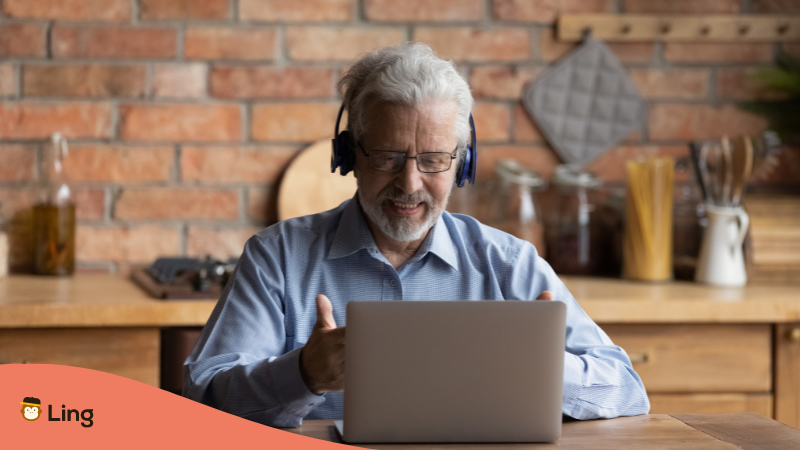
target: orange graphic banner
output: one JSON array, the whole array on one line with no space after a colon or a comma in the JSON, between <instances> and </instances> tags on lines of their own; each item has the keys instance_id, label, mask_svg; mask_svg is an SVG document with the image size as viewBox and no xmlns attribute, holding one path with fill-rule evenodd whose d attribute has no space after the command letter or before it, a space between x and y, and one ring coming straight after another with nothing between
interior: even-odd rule
<instances>
[{"instance_id":1,"label":"orange graphic banner","mask_svg":"<svg viewBox=\"0 0 800 450\"><path fill-rule=\"evenodd\" d=\"M183 449L218 448L246 448L283 449L343 449L352 447L302 436L262 425L234 416L145 384L115 375L87 369L57 365L21 364L0 365L0 448L107 449L137 449L168 448Z\"/></svg>"}]
</instances>

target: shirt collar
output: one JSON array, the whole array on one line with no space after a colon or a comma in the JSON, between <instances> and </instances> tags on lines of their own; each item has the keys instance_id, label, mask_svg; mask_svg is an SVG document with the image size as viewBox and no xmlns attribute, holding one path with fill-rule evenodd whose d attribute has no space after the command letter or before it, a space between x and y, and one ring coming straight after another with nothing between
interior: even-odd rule
<instances>
[{"instance_id":1,"label":"shirt collar","mask_svg":"<svg viewBox=\"0 0 800 450\"><path fill-rule=\"evenodd\" d=\"M362 249L366 249L371 253L376 254L380 252L375 243L372 234L364 217L356 194L344 208L328 255L328 259L334 259L350 255ZM458 262L455 250L455 245L443 217L449 213L445 212L439 218L429 234L412 260L420 260L429 252L435 255L458 271Z\"/></svg>"}]
</instances>

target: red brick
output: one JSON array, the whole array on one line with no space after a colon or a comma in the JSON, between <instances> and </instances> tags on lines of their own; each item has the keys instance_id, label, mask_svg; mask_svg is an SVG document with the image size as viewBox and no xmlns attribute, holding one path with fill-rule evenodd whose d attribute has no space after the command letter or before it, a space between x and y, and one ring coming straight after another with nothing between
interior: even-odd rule
<instances>
[{"instance_id":1,"label":"red brick","mask_svg":"<svg viewBox=\"0 0 800 450\"><path fill-rule=\"evenodd\" d=\"M169 180L174 164L174 148L165 146L154 147L111 145L71 145L69 156L64 163L64 170L68 179L78 182L102 182L125 183Z\"/></svg>"},{"instance_id":2,"label":"red brick","mask_svg":"<svg viewBox=\"0 0 800 450\"><path fill-rule=\"evenodd\" d=\"M271 224L277 222L277 199L278 189L249 187L247 200L246 211L247 219L253 221L263 224Z\"/></svg>"},{"instance_id":3,"label":"red brick","mask_svg":"<svg viewBox=\"0 0 800 450\"><path fill-rule=\"evenodd\" d=\"M241 20L248 21L347 21L351 19L354 8L355 0L306 0L302 1L286 0L239 0L239 13Z\"/></svg>"},{"instance_id":4,"label":"red brick","mask_svg":"<svg viewBox=\"0 0 800 450\"><path fill-rule=\"evenodd\" d=\"M242 182L275 184L293 157L297 154L298 150L291 147L183 147L181 155L181 172L183 181L220 182L228 182L233 183Z\"/></svg>"},{"instance_id":5,"label":"red brick","mask_svg":"<svg viewBox=\"0 0 800 450\"><path fill-rule=\"evenodd\" d=\"M753 78L754 73L765 69L761 68L718 68L715 76L716 96L719 98L739 100L772 100L784 98L785 94L765 90L763 83Z\"/></svg>"},{"instance_id":6,"label":"red brick","mask_svg":"<svg viewBox=\"0 0 800 450\"><path fill-rule=\"evenodd\" d=\"M194 219L225 220L236 220L238 216L238 194L236 190L230 189L190 188L126 188L117 199L114 218L124 220L171 220Z\"/></svg>"},{"instance_id":7,"label":"red brick","mask_svg":"<svg viewBox=\"0 0 800 450\"><path fill-rule=\"evenodd\" d=\"M635 159L642 156L669 156L676 159L688 155L688 146L684 145L668 146L660 146L650 145L648 146L626 146L616 147L599 156L587 166L586 170L594 173L603 180L607 182L625 182L627 177L626 170L626 160ZM677 174L676 172L676 176L684 176Z\"/></svg>"},{"instance_id":8,"label":"red brick","mask_svg":"<svg viewBox=\"0 0 800 450\"><path fill-rule=\"evenodd\" d=\"M507 61L528 60L530 56L530 37L527 29L519 28L501 28L489 29L458 27L427 28L419 27L414 31L414 40L426 43L432 47L440 57L460 61Z\"/></svg>"},{"instance_id":9,"label":"red brick","mask_svg":"<svg viewBox=\"0 0 800 450\"><path fill-rule=\"evenodd\" d=\"M24 65L23 70L23 95L30 97L125 97L132 98L143 97L145 93L146 71L145 66L89 65Z\"/></svg>"},{"instance_id":10,"label":"red brick","mask_svg":"<svg viewBox=\"0 0 800 450\"><path fill-rule=\"evenodd\" d=\"M514 141L518 142L539 141L544 139L540 131L522 104L519 103L514 106Z\"/></svg>"},{"instance_id":11,"label":"red brick","mask_svg":"<svg viewBox=\"0 0 800 450\"><path fill-rule=\"evenodd\" d=\"M796 14L800 13L800 4L795 0L753 0L753 3L751 7L752 11L756 13L783 13Z\"/></svg>"},{"instance_id":12,"label":"red brick","mask_svg":"<svg viewBox=\"0 0 800 450\"><path fill-rule=\"evenodd\" d=\"M476 21L483 20L485 13L485 2L481 0L409 0L402 2L391 0L365 0L365 17L371 21L434 21L452 22L461 21Z\"/></svg>"},{"instance_id":13,"label":"red brick","mask_svg":"<svg viewBox=\"0 0 800 450\"><path fill-rule=\"evenodd\" d=\"M615 9L615 0L494 0L493 5L493 17L497 20L520 21L542 23L551 23L556 21L558 15L569 13L613 13Z\"/></svg>"},{"instance_id":14,"label":"red brick","mask_svg":"<svg viewBox=\"0 0 800 450\"><path fill-rule=\"evenodd\" d=\"M6 16L17 18L30 18L73 21L90 20L117 21L115 22L131 21L131 2L127 0L3 0L3 11Z\"/></svg>"},{"instance_id":15,"label":"red brick","mask_svg":"<svg viewBox=\"0 0 800 450\"><path fill-rule=\"evenodd\" d=\"M230 99L235 98L331 98L333 93L333 69L310 67L292 67L286 68L264 67L217 67L211 70L211 93L213 97Z\"/></svg>"},{"instance_id":16,"label":"red brick","mask_svg":"<svg viewBox=\"0 0 800 450\"><path fill-rule=\"evenodd\" d=\"M476 179L481 182L488 181L495 177L495 165L498 160L503 159L513 159L522 164L536 171L543 177L548 178L553 174L556 165L560 164L560 161L555 153L551 150L543 146L525 145L485 145L479 148L480 156L478 159L478 166Z\"/></svg>"},{"instance_id":17,"label":"red brick","mask_svg":"<svg viewBox=\"0 0 800 450\"><path fill-rule=\"evenodd\" d=\"M632 63L649 62L652 60L654 51L654 44L642 42L608 42L608 46L619 60L624 63ZM540 42L541 59L545 61L553 61L565 56L573 50L577 45L571 42L562 42L555 39L554 31L550 29L542 29L539 34Z\"/></svg>"},{"instance_id":18,"label":"red brick","mask_svg":"<svg viewBox=\"0 0 800 450\"><path fill-rule=\"evenodd\" d=\"M242 228L218 228L191 226L188 231L187 252L187 256L203 258L208 255L216 259L225 260L232 257L239 257L242 253L246 241L255 234L262 230L260 227L249 226Z\"/></svg>"},{"instance_id":19,"label":"red brick","mask_svg":"<svg viewBox=\"0 0 800 450\"><path fill-rule=\"evenodd\" d=\"M131 227L127 226L97 226L79 225L76 234L76 259L83 262L96 261L119 261L149 263L162 256L174 256L180 254L180 230L176 228L171 228L152 226Z\"/></svg>"},{"instance_id":20,"label":"red brick","mask_svg":"<svg viewBox=\"0 0 800 450\"><path fill-rule=\"evenodd\" d=\"M711 63L734 62L757 62L768 63L773 61L773 43L686 43L670 42L665 44L664 54L665 60L679 62L704 62Z\"/></svg>"},{"instance_id":21,"label":"red brick","mask_svg":"<svg viewBox=\"0 0 800 450\"><path fill-rule=\"evenodd\" d=\"M120 106L120 138L128 140L199 141L233 141L241 139L241 113L239 105L207 104L203 105L195 104L132 104Z\"/></svg>"},{"instance_id":22,"label":"red brick","mask_svg":"<svg viewBox=\"0 0 800 450\"><path fill-rule=\"evenodd\" d=\"M186 32L184 52L187 59L260 60L269 60L275 58L275 30L271 28L233 28L191 27Z\"/></svg>"},{"instance_id":23,"label":"red brick","mask_svg":"<svg viewBox=\"0 0 800 450\"><path fill-rule=\"evenodd\" d=\"M538 68L521 68L513 66L480 66L472 69L469 80L473 95L475 99L486 98L511 99L519 99L522 95L524 86L529 82L533 80L540 74L542 70Z\"/></svg>"},{"instance_id":24,"label":"red brick","mask_svg":"<svg viewBox=\"0 0 800 450\"><path fill-rule=\"evenodd\" d=\"M177 46L177 33L175 29L168 28L63 26L56 25L52 31L52 52L54 57L61 58L114 58L137 59L159 59L175 57Z\"/></svg>"},{"instance_id":25,"label":"red brick","mask_svg":"<svg viewBox=\"0 0 800 450\"><path fill-rule=\"evenodd\" d=\"M333 133L336 118L340 105L333 103L271 103L254 105L252 109L252 135L254 140L264 140L302 142L310 142L324 138L330 138Z\"/></svg>"},{"instance_id":26,"label":"red brick","mask_svg":"<svg viewBox=\"0 0 800 450\"><path fill-rule=\"evenodd\" d=\"M35 164L37 149L36 145L4 144L0 144L0 182L17 181L30 181L34 179L35 173ZM0 215L2 214L2 210L0 210Z\"/></svg>"},{"instance_id":27,"label":"red brick","mask_svg":"<svg viewBox=\"0 0 800 450\"><path fill-rule=\"evenodd\" d=\"M0 23L0 57L11 57L24 56L43 57L47 55L46 42L46 30L45 26L36 24Z\"/></svg>"},{"instance_id":28,"label":"red brick","mask_svg":"<svg viewBox=\"0 0 800 450\"><path fill-rule=\"evenodd\" d=\"M623 0L622 6L624 13L653 13L676 14L708 14L712 13L723 14L735 14L741 12L741 0Z\"/></svg>"},{"instance_id":29,"label":"red brick","mask_svg":"<svg viewBox=\"0 0 800 450\"><path fill-rule=\"evenodd\" d=\"M0 104L0 138L11 139L43 139L58 131L68 138L78 137L97 138L111 138L111 123L112 109L110 104L106 103L65 102L49 103L6 102Z\"/></svg>"},{"instance_id":30,"label":"red brick","mask_svg":"<svg viewBox=\"0 0 800 450\"><path fill-rule=\"evenodd\" d=\"M652 99L666 98L675 99L699 99L706 98L708 94L709 71L704 69L629 69L628 74L633 82L644 97Z\"/></svg>"},{"instance_id":31,"label":"red brick","mask_svg":"<svg viewBox=\"0 0 800 450\"><path fill-rule=\"evenodd\" d=\"M480 102L475 104L472 110L478 142L509 141L510 121L510 109L508 103L494 103Z\"/></svg>"},{"instance_id":32,"label":"red brick","mask_svg":"<svg viewBox=\"0 0 800 450\"><path fill-rule=\"evenodd\" d=\"M166 63L162 64L156 64L153 77L153 95L158 98L201 98L206 97L207 89L207 78L208 70L206 65L202 63L191 63L177 64Z\"/></svg>"},{"instance_id":33,"label":"red brick","mask_svg":"<svg viewBox=\"0 0 800 450\"><path fill-rule=\"evenodd\" d=\"M16 95L16 84L17 86L15 70L13 65L9 63L0 64L0 96L11 96Z\"/></svg>"},{"instance_id":34,"label":"red brick","mask_svg":"<svg viewBox=\"0 0 800 450\"><path fill-rule=\"evenodd\" d=\"M400 43L405 41L405 30L398 28L315 27L288 27L286 41L289 57L294 60L303 61L352 61L362 53L386 46Z\"/></svg>"},{"instance_id":35,"label":"red brick","mask_svg":"<svg viewBox=\"0 0 800 450\"><path fill-rule=\"evenodd\" d=\"M101 220L104 218L105 204L105 193L103 189L81 188L72 188L72 196L76 206L76 218L79 220Z\"/></svg>"},{"instance_id":36,"label":"red brick","mask_svg":"<svg viewBox=\"0 0 800 450\"><path fill-rule=\"evenodd\" d=\"M649 117L649 135L651 140L691 140L717 138L726 135L732 135L755 134L764 130L767 124L765 119L745 112L732 105L717 107L706 105L656 104L650 106Z\"/></svg>"},{"instance_id":37,"label":"red brick","mask_svg":"<svg viewBox=\"0 0 800 450\"><path fill-rule=\"evenodd\" d=\"M140 16L143 20L186 19L208 20L223 19L229 19L229 0L205 0L201 1L193 0L140 0Z\"/></svg>"}]
</instances>

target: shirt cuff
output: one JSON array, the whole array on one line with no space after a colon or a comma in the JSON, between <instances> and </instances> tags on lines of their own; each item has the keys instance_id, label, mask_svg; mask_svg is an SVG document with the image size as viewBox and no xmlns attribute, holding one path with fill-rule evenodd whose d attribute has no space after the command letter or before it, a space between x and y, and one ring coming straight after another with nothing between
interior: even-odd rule
<instances>
[{"instance_id":1,"label":"shirt cuff","mask_svg":"<svg viewBox=\"0 0 800 450\"><path fill-rule=\"evenodd\" d=\"M310 391L303 380L300 370L300 354L302 346L275 359L271 363L272 375L279 398L284 407L286 414L304 417L318 406L325 402L325 398Z\"/></svg>"}]
</instances>

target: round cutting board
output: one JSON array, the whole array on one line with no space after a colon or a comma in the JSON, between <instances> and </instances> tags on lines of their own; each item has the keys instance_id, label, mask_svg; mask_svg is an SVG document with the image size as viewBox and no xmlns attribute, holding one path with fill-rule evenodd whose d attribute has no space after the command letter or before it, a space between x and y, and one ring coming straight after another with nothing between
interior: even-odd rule
<instances>
[{"instance_id":1,"label":"round cutting board","mask_svg":"<svg viewBox=\"0 0 800 450\"><path fill-rule=\"evenodd\" d=\"M337 168L336 173L330 173L331 146L331 139L326 139L317 142L306 148L291 162L284 175L280 184L278 196L278 220L284 220L310 214L322 212L339 206L343 201L353 197L356 190L356 180L351 172L346 176L341 176Z\"/></svg>"}]
</instances>

